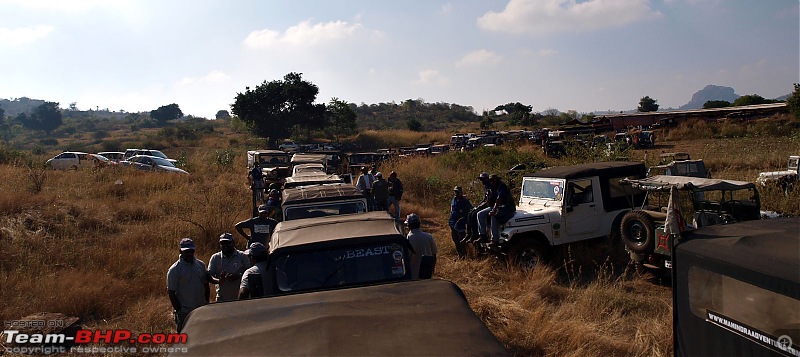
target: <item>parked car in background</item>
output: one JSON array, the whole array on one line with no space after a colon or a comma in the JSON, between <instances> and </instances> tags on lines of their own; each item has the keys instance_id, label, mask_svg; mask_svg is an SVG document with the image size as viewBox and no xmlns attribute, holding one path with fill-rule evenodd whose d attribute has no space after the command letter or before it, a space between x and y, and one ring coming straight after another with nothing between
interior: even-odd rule
<instances>
[{"instance_id":1,"label":"parked car in background","mask_svg":"<svg viewBox=\"0 0 800 357\"><path fill-rule=\"evenodd\" d=\"M137 155L120 162L123 166L136 168L141 170L150 171L170 172L188 174L188 172L174 166L172 162L166 159L153 156L141 155Z\"/></svg>"},{"instance_id":2,"label":"parked car in background","mask_svg":"<svg viewBox=\"0 0 800 357\"><path fill-rule=\"evenodd\" d=\"M761 172L758 177L756 182L763 186L766 186L771 184L781 188L787 194L792 190L794 185L798 180L798 167L800 167L800 156L789 156L787 170L783 171Z\"/></svg>"},{"instance_id":3,"label":"parked car in background","mask_svg":"<svg viewBox=\"0 0 800 357\"><path fill-rule=\"evenodd\" d=\"M281 144L278 147L279 150L288 151L298 150L299 146L298 144L294 142L289 141Z\"/></svg>"},{"instance_id":4,"label":"parked car in background","mask_svg":"<svg viewBox=\"0 0 800 357\"><path fill-rule=\"evenodd\" d=\"M103 167L109 164L109 160L106 158L96 154L90 154L82 152L71 152L64 152L46 161L46 167L59 170L67 170L71 169L76 170L80 168L90 168Z\"/></svg>"},{"instance_id":5,"label":"parked car in background","mask_svg":"<svg viewBox=\"0 0 800 357\"><path fill-rule=\"evenodd\" d=\"M174 164L177 160L169 158L162 152L158 150L148 149L127 149L123 156L125 160L133 156L140 155L151 156L161 158L167 160Z\"/></svg>"},{"instance_id":6,"label":"parked car in background","mask_svg":"<svg viewBox=\"0 0 800 357\"><path fill-rule=\"evenodd\" d=\"M125 159L124 154L126 153L122 152L100 152L96 154L103 156L113 162L117 162L121 161Z\"/></svg>"}]
</instances>

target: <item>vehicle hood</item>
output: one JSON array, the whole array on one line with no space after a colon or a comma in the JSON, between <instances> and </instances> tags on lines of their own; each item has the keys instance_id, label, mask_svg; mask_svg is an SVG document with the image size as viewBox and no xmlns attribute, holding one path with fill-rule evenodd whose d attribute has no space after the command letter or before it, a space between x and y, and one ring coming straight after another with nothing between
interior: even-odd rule
<instances>
[{"instance_id":1,"label":"vehicle hood","mask_svg":"<svg viewBox=\"0 0 800 357\"><path fill-rule=\"evenodd\" d=\"M759 179L764 179L777 178L791 175L795 175L798 173L794 171L784 170L786 171L781 171L763 172L759 174Z\"/></svg>"},{"instance_id":2,"label":"vehicle hood","mask_svg":"<svg viewBox=\"0 0 800 357\"><path fill-rule=\"evenodd\" d=\"M158 168L161 170L169 172L179 173L188 174L188 172L179 168L175 167L158 165Z\"/></svg>"},{"instance_id":3,"label":"vehicle hood","mask_svg":"<svg viewBox=\"0 0 800 357\"><path fill-rule=\"evenodd\" d=\"M187 343L172 346L187 349L186 355L365 356L407 355L412 356L503 356L510 355L475 314L458 286L446 280L418 280L414 281L306 293L211 304L198 308L190 314L182 331L188 335Z\"/></svg>"},{"instance_id":4,"label":"vehicle hood","mask_svg":"<svg viewBox=\"0 0 800 357\"><path fill-rule=\"evenodd\" d=\"M554 215L560 214L560 207L548 207L531 211L517 210L514 216L505 223L505 228L513 227L535 225L547 223L551 222L551 216Z\"/></svg>"}]
</instances>

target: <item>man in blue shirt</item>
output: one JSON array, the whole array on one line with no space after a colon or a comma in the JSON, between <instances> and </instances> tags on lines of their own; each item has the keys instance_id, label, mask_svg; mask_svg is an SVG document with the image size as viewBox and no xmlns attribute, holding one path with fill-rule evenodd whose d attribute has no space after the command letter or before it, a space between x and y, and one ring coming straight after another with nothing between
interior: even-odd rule
<instances>
[{"instance_id":1,"label":"man in blue shirt","mask_svg":"<svg viewBox=\"0 0 800 357\"><path fill-rule=\"evenodd\" d=\"M469 200L463 195L463 189L459 186L454 186L454 196L451 202L451 210L448 224L451 230L451 237L453 241L459 258L463 258L466 257L466 243L461 242L466 233L467 219L472 206Z\"/></svg>"}]
</instances>

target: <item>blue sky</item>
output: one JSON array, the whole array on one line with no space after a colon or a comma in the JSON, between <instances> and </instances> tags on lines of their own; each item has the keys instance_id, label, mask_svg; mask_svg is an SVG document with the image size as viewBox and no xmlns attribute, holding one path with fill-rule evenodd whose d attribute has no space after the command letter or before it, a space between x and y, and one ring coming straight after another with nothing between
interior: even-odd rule
<instances>
[{"instance_id":1,"label":"blue sky","mask_svg":"<svg viewBox=\"0 0 800 357\"><path fill-rule=\"evenodd\" d=\"M512 101L532 105L535 112L551 109L583 112L635 109L641 97L650 95L663 109L687 104L693 93L710 84L733 87L739 95L758 94L770 99L793 91L792 83L800 82L800 6L798 0L417 0L395 1L368 0L286 1L248 0L0 0L0 98L28 97L60 102L63 109L75 101L79 109L147 111L176 102L185 114L213 118L218 110L229 110L236 93L296 71L321 89L316 101L327 102L334 97L354 103L401 102L410 98L472 106L478 113Z\"/></svg>"}]
</instances>

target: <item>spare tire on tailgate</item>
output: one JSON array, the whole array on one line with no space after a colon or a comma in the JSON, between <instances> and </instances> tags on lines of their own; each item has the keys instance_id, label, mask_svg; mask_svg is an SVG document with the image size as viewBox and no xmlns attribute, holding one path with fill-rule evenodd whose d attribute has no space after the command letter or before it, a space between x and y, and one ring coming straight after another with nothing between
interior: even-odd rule
<instances>
[{"instance_id":1,"label":"spare tire on tailgate","mask_svg":"<svg viewBox=\"0 0 800 357\"><path fill-rule=\"evenodd\" d=\"M653 252L655 247L655 225L652 218L646 212L638 210L634 210L625 214L621 221L620 229L622 238L626 246L631 252L643 254Z\"/></svg>"}]
</instances>

